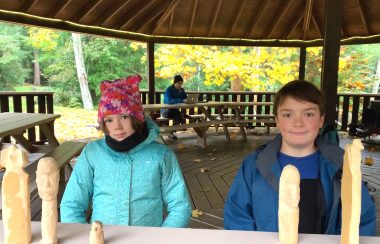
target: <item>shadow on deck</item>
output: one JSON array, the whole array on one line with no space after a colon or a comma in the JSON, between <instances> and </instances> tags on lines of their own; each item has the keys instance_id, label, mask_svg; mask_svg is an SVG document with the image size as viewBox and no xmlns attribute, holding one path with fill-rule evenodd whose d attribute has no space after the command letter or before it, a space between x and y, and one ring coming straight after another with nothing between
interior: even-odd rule
<instances>
[{"instance_id":1,"label":"shadow on deck","mask_svg":"<svg viewBox=\"0 0 380 244\"><path fill-rule=\"evenodd\" d=\"M219 229L223 229L223 213L224 203L229 189L243 159L261 145L274 137L275 133L268 135L259 132L260 135L256 135L252 132L247 133L248 143L243 143L240 135L236 132L231 132L231 137L232 143L227 143L223 134L219 133L208 135L207 140L208 147L204 149L196 145L196 137L194 133L184 132L177 133L179 139L176 141L168 140L167 145L173 149L177 156L191 196L192 204L193 209L198 209L205 214L196 218L192 218L189 227L194 228ZM362 158L371 157L374 159L374 165L370 166L362 165L362 171L363 179L367 182L370 189L378 189L374 194L374 198L377 204L377 235L380 235L380 146L371 146L364 144L365 148L362 154ZM341 134L341 147L352 141L347 135Z\"/></svg>"}]
</instances>

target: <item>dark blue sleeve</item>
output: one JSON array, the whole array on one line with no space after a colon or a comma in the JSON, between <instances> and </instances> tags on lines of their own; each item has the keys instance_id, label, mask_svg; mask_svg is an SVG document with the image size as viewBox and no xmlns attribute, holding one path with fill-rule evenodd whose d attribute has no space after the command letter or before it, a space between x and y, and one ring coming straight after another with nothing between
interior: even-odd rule
<instances>
[{"instance_id":1,"label":"dark blue sleeve","mask_svg":"<svg viewBox=\"0 0 380 244\"><path fill-rule=\"evenodd\" d=\"M375 236L376 234L376 206L374 202L370 196L367 188L363 182L362 187L362 195L361 214L359 232L360 236Z\"/></svg>"},{"instance_id":2,"label":"dark blue sleeve","mask_svg":"<svg viewBox=\"0 0 380 244\"><path fill-rule=\"evenodd\" d=\"M252 205L251 198L252 200L251 181L253 173L252 164L251 160L254 160L253 157L247 157L243 162L236 176L228 194L226 202L224 208L224 228L231 230L256 230L255 221L253 217L252 210Z\"/></svg>"},{"instance_id":3,"label":"dark blue sleeve","mask_svg":"<svg viewBox=\"0 0 380 244\"><path fill-rule=\"evenodd\" d=\"M173 104L182 103L183 101L183 99L178 97L176 93L175 88L173 88L170 86L165 90L164 97L164 103L167 104Z\"/></svg>"},{"instance_id":4,"label":"dark blue sleeve","mask_svg":"<svg viewBox=\"0 0 380 244\"><path fill-rule=\"evenodd\" d=\"M183 88L182 87L179 93L180 98L183 100L183 99L187 99L187 94Z\"/></svg>"}]
</instances>

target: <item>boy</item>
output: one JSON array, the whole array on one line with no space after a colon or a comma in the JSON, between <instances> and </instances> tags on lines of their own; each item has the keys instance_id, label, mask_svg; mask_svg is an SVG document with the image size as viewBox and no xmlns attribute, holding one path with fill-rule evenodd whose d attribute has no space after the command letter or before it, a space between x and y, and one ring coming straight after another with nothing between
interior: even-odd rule
<instances>
[{"instance_id":1,"label":"boy","mask_svg":"<svg viewBox=\"0 0 380 244\"><path fill-rule=\"evenodd\" d=\"M299 80L295 80L282 87L276 95L274 103L274 113L280 134L267 144L261 147L247 157L243 162L232 185L226 201L224 215L224 224L226 229L267 231L278 232L278 217L279 179L283 168L288 164L292 164L299 170L301 177L299 233L330 234L340 234L341 228L341 209L340 194L342 169L344 150L317 135L324 122L325 103L322 93L311 83ZM375 235L376 213L375 206L370 197L366 188L363 183L362 195L360 235Z\"/></svg>"}]
</instances>

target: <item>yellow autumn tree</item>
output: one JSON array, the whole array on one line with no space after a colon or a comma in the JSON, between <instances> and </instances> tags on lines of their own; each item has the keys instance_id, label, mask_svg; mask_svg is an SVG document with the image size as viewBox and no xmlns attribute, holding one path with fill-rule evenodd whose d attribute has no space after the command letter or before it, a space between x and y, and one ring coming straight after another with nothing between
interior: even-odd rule
<instances>
[{"instance_id":1,"label":"yellow autumn tree","mask_svg":"<svg viewBox=\"0 0 380 244\"><path fill-rule=\"evenodd\" d=\"M275 87L274 84L284 84L290 80L295 79L298 75L298 49L294 48L245 47L237 47L176 45L160 45L155 54L156 77L168 78L177 73L183 74L186 79L194 76L199 72L204 73L204 79L203 83L206 85L215 85L220 86L227 82L239 81L246 90L252 90L256 91L263 90L268 90Z\"/></svg>"}]
</instances>

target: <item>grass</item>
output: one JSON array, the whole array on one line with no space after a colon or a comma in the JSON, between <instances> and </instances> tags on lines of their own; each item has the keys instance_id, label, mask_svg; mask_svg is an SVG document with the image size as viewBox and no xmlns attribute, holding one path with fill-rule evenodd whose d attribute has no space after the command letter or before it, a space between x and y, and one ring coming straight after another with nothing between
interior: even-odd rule
<instances>
[{"instance_id":1,"label":"grass","mask_svg":"<svg viewBox=\"0 0 380 244\"><path fill-rule=\"evenodd\" d=\"M102 137L103 133L97 130L96 127L98 125L97 120L97 110L89 110L77 108L68 108L56 106L55 105L54 110L54 114L59 114L62 116L56 120L54 125L55 129L55 134L57 138L60 142L71 140L93 140Z\"/></svg>"}]
</instances>

